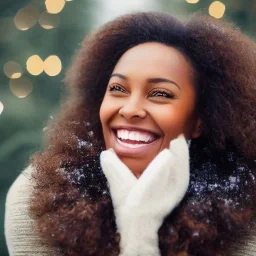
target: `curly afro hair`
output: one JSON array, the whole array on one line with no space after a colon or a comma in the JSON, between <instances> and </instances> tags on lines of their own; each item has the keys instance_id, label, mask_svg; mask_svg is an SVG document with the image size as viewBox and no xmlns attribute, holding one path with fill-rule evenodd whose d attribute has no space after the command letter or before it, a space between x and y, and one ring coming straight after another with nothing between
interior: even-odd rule
<instances>
[{"instance_id":1,"label":"curly afro hair","mask_svg":"<svg viewBox=\"0 0 256 256\"><path fill-rule=\"evenodd\" d=\"M99 154L105 147L99 115L100 106L103 99L107 84L115 65L124 52L132 47L145 42L158 42L176 48L191 61L195 74L197 98L197 105L204 125L203 134L198 138L192 140L190 151L190 169L191 175L189 188L182 202L164 221L158 232L161 255L166 256L180 255L203 256L228 255L230 251L241 239L242 234L248 234L250 225L254 222L256 199L255 187L256 153L256 45L251 39L241 33L234 25L196 14L186 21L180 21L166 13L150 12L142 12L122 16L106 24L97 31L88 35L82 43L81 48L77 53L65 79L68 93L61 103L60 111L50 123L46 132L44 149L31 157L30 162L34 169L33 177L37 184L33 191L30 204L30 212L35 221L35 227L40 237L48 244L64 255L75 256L119 255L120 251L119 244L120 236L117 232L114 212L107 181L100 167Z\"/></svg>"}]
</instances>

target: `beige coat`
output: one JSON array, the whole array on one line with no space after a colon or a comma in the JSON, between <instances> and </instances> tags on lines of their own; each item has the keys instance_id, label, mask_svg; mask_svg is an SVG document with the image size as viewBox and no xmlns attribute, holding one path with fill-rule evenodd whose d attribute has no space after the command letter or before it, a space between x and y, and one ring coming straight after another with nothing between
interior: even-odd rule
<instances>
[{"instance_id":1,"label":"beige coat","mask_svg":"<svg viewBox=\"0 0 256 256\"><path fill-rule=\"evenodd\" d=\"M55 251L42 244L41 240L35 235L33 228L33 220L29 217L28 210L28 202L33 186L31 179L31 167L29 167L21 173L9 189L6 200L5 221L5 234L8 250L10 256L59 256L59 254ZM242 241L237 242L232 250L229 255L232 256L256 256L256 229L251 234Z\"/></svg>"}]
</instances>

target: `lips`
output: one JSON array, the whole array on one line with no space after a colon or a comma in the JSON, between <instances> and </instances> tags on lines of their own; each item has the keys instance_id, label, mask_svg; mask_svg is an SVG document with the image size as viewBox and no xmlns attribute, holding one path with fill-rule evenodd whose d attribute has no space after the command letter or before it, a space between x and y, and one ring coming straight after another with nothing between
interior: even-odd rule
<instances>
[{"instance_id":1,"label":"lips","mask_svg":"<svg viewBox=\"0 0 256 256\"><path fill-rule=\"evenodd\" d=\"M157 138L154 134L147 132L125 130L126 129L118 129L114 131L119 142L120 141L125 143L140 144L148 144L152 142Z\"/></svg>"},{"instance_id":2,"label":"lips","mask_svg":"<svg viewBox=\"0 0 256 256\"><path fill-rule=\"evenodd\" d=\"M121 129L125 130L133 131L151 133L151 136L154 136L154 140L149 143L143 142L145 141L127 140L122 140L117 137L117 132L118 128L116 127L112 129L112 136L113 134L112 141L112 146L118 155L123 155L140 156L149 154L152 150L154 152L159 147L158 142L160 137L157 133L149 131L147 128L147 130L143 129L139 129L132 127L125 127L123 126L119 128Z\"/></svg>"},{"instance_id":3,"label":"lips","mask_svg":"<svg viewBox=\"0 0 256 256\"><path fill-rule=\"evenodd\" d=\"M149 133L157 139L158 138L162 135L161 134L152 130L146 128L138 127L129 126L125 126L119 125L121 126L115 126L110 128L115 132L116 135L117 130L120 129L131 131L146 133Z\"/></svg>"}]
</instances>

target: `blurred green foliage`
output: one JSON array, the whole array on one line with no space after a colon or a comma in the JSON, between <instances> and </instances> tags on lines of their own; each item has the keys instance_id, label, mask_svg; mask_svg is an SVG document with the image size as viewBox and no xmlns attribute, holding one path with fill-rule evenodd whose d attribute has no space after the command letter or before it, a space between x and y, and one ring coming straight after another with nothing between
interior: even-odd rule
<instances>
[{"instance_id":1,"label":"blurred green foliage","mask_svg":"<svg viewBox=\"0 0 256 256\"><path fill-rule=\"evenodd\" d=\"M59 101L63 91L63 82L64 75L71 61L72 57L85 35L90 30L94 4L90 1L84 0L79 0L67 2L60 14L60 23L58 27L50 30L43 29L38 23L33 27L25 31L18 30L14 25L13 20L17 12L22 8L30 4L38 8L39 12L45 11L44 1L40 0L31 1L15 0L10 1L1 1L0 6L1 13L0 21L10 17L12 21L9 26L0 28L0 56L1 71L0 80L0 101L4 104L4 109L0 117L0 190L0 256L8 255L6 248L3 232L3 222L5 197L9 187L22 170L26 167L30 156L35 152L42 148L42 142L43 130L52 114L58 110ZM33 82L33 91L26 98L17 98L11 91L9 85L10 79L4 74L3 69L4 64L11 60L20 64L26 75ZM26 70L26 62L28 58L35 54L39 55L44 60L50 55L57 55L61 59L63 68L60 74L54 77L51 77L43 73L38 76L32 76Z\"/></svg>"},{"instance_id":2,"label":"blurred green foliage","mask_svg":"<svg viewBox=\"0 0 256 256\"><path fill-rule=\"evenodd\" d=\"M252 38L256 38L256 1L252 0L224 0L226 1L219 0L226 6L225 15L221 18L234 23L242 30L242 32L248 35ZM216 1L212 0L200 0L195 4L190 4L183 0L172 0L174 1L166 0L160 0L161 9L167 11L172 14L178 17L185 19L190 15L196 12L199 12L203 14L209 15L209 6Z\"/></svg>"},{"instance_id":3,"label":"blurred green foliage","mask_svg":"<svg viewBox=\"0 0 256 256\"><path fill-rule=\"evenodd\" d=\"M66 71L71 62L72 57L84 37L94 26L92 22L94 15L94 11L101 1L77 0L67 2L64 8L60 14L60 24L57 28L50 30L43 29L38 23L33 27L26 31L21 31L16 28L13 22L3 27L1 22L7 18L11 18L12 21L19 9L31 4L39 9L40 12L45 11L44 0L35 0L31 1L19 0L14 0L10 1L1 1L0 6L0 63L2 68L0 79L0 101L4 104L4 109L0 117L0 206L0 256L8 256L5 243L3 231L4 209L5 197L9 187L18 175L27 165L29 157L35 152L42 148L42 143L43 129L46 125L51 115L58 110L60 98L63 92L63 79ZM38 76L34 76L24 73L29 77L33 84L33 92L24 98L18 98L10 91L9 84L10 79L3 73L3 67L6 62L12 60L18 62L26 71L26 60L33 54L37 54L44 60L50 55L57 55L61 59L63 67L62 72L58 75L54 77L50 77L44 73ZM256 21L256 2L251 0L228 0L224 2L226 6L225 19L235 22L241 29L245 33L253 37L256 37L256 31L255 27ZM201 0L196 4L189 4L184 0L160 0L158 3L161 9L179 17L184 18L188 15L199 10L208 15L208 11L209 5L214 1Z\"/></svg>"}]
</instances>

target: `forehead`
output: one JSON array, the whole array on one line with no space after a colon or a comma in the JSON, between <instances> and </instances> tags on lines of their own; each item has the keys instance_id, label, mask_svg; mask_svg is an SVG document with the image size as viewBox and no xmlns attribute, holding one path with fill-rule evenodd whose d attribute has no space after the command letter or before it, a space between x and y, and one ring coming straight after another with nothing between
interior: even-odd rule
<instances>
[{"instance_id":1,"label":"forehead","mask_svg":"<svg viewBox=\"0 0 256 256\"><path fill-rule=\"evenodd\" d=\"M174 48L170 46L156 42L148 42L133 47L124 53L119 60L114 68L113 73L117 72L129 77L133 78L140 77L162 77L169 78L176 81L178 83L192 83L192 78L193 70L192 66L187 58L181 52Z\"/></svg>"}]
</instances>

